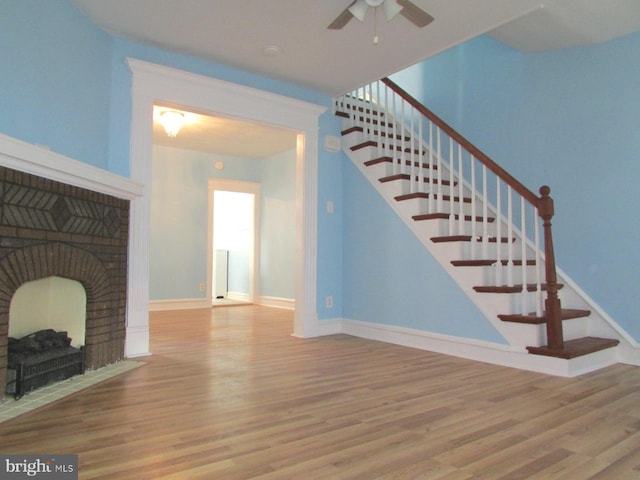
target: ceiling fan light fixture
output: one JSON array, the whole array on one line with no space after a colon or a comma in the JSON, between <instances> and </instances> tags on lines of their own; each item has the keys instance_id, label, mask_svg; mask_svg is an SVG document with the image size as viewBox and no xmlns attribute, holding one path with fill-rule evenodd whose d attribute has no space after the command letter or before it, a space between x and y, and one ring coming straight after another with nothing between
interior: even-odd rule
<instances>
[{"instance_id":1,"label":"ceiling fan light fixture","mask_svg":"<svg viewBox=\"0 0 640 480\"><path fill-rule=\"evenodd\" d=\"M363 22L365 18L366 13L369 7L369 5L366 0L356 0L356 2L348 8L348 11L357 19L361 22Z\"/></svg>"},{"instance_id":2,"label":"ceiling fan light fixture","mask_svg":"<svg viewBox=\"0 0 640 480\"><path fill-rule=\"evenodd\" d=\"M178 133L184 124L185 118L183 113L175 110L165 110L160 115L160 119L165 131L169 137L176 137Z\"/></svg>"},{"instance_id":3,"label":"ceiling fan light fixture","mask_svg":"<svg viewBox=\"0 0 640 480\"><path fill-rule=\"evenodd\" d=\"M382 8L385 16L388 21L392 20L403 8L397 2L397 0L385 0L382 4Z\"/></svg>"}]
</instances>

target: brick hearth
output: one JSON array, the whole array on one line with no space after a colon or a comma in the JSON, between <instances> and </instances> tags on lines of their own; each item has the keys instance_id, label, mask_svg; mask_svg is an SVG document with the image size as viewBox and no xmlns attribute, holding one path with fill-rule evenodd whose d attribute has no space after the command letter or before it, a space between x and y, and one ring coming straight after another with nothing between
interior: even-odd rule
<instances>
[{"instance_id":1,"label":"brick hearth","mask_svg":"<svg viewBox=\"0 0 640 480\"><path fill-rule=\"evenodd\" d=\"M124 358L125 323L127 284L127 251L129 216L129 201L6 168L0 167L0 399L4 398L6 380L7 346L10 301L14 293L23 283L51 276L57 276L78 281L85 287L87 297L85 355L86 367L92 370Z\"/></svg>"}]
</instances>

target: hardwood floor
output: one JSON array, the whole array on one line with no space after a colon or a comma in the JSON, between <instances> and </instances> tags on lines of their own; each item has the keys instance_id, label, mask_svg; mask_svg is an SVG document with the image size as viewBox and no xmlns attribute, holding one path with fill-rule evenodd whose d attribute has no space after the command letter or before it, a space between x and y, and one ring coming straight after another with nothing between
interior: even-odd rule
<instances>
[{"instance_id":1,"label":"hardwood floor","mask_svg":"<svg viewBox=\"0 0 640 480\"><path fill-rule=\"evenodd\" d=\"M293 312L263 307L245 306L174 312L154 312L151 318L151 350L145 365L24 416L0 425L0 453L79 454L79 479L402 479L640 479L640 368L618 365L575 379L564 379L484 364L413 349L341 335L304 340L290 336Z\"/></svg>"}]
</instances>

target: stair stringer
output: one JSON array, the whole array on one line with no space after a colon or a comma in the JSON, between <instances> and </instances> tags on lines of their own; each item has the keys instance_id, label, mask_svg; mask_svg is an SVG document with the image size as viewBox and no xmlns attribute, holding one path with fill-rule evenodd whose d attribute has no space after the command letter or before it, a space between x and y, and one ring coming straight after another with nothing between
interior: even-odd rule
<instances>
[{"instance_id":1,"label":"stair stringer","mask_svg":"<svg viewBox=\"0 0 640 480\"><path fill-rule=\"evenodd\" d=\"M368 147L353 151L349 148L362 142L362 134L355 132L343 136L343 150L360 171L393 210L397 214L460 288L465 293L500 334L504 337L512 351L527 354L526 346L540 346L546 344L545 324L534 325L501 321L497 316L506 312L519 312L519 298L522 294L486 293L479 293L474 290L474 286L487 284L485 279L492 274L486 272L494 267L454 267L450 262L460 258L455 246L447 244L434 244L429 238L438 235L437 221L430 221L431 226L425 227L412 219L412 215L418 213L402 206L394 198L396 191L380 183L376 169L365 166L364 162L372 159L376 151L376 147ZM603 352L569 360L555 359L564 364L560 367L560 371L582 373L604 367L620 361L640 366L640 349L637 343L618 325L563 272L558 268L558 282L564 285L559 294L560 298L564 305L592 311L590 316L563 321L563 327L566 340L588 336L603 336L620 340L620 344L616 347ZM503 350L504 345L495 345L498 349ZM531 370L540 371L539 367ZM548 362L547 358L541 362Z\"/></svg>"}]
</instances>

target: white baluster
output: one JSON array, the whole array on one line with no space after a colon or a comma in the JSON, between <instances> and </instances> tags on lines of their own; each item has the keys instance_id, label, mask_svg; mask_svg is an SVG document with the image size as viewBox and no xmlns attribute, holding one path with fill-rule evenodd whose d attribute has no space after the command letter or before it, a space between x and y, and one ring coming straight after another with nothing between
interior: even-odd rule
<instances>
[{"instance_id":1,"label":"white baluster","mask_svg":"<svg viewBox=\"0 0 640 480\"><path fill-rule=\"evenodd\" d=\"M464 196L464 185L463 178L464 180L463 161L463 153L462 146L458 143L458 195L461 201L458 202L458 234L462 236L465 232L465 226L464 203L462 200ZM455 189L452 184L450 188L451 193L451 197L453 197L455 193ZM472 213L472 221L475 221L475 218Z\"/></svg>"},{"instance_id":2,"label":"white baluster","mask_svg":"<svg viewBox=\"0 0 640 480\"><path fill-rule=\"evenodd\" d=\"M416 155L414 145L415 141L414 140L415 124L414 126L415 109L412 105L410 108L410 152L409 156L411 164L410 168L410 172L411 192L419 192L419 184L418 167L416 163Z\"/></svg>"},{"instance_id":3,"label":"white baluster","mask_svg":"<svg viewBox=\"0 0 640 480\"><path fill-rule=\"evenodd\" d=\"M419 191L423 192L428 190L425 180L425 171L423 157L424 148L423 131L423 126L422 115L418 113L418 133L419 143L418 154L419 170Z\"/></svg>"},{"instance_id":4,"label":"white baluster","mask_svg":"<svg viewBox=\"0 0 640 480\"><path fill-rule=\"evenodd\" d=\"M496 235L499 240L502 236L502 229L501 220L502 216L501 197L501 182L500 177L496 176L496 201L497 217L494 222L497 222L496 229ZM502 249L498 248L497 252L495 268L496 272L496 285L502 285L503 270L501 250Z\"/></svg>"},{"instance_id":5,"label":"white baluster","mask_svg":"<svg viewBox=\"0 0 640 480\"><path fill-rule=\"evenodd\" d=\"M454 182L454 178L453 174L455 162L454 161L454 142L452 137L449 137L449 196L453 199L454 194L455 190L453 186ZM455 204L453 201L449 201L449 235L454 235L455 231Z\"/></svg>"},{"instance_id":6,"label":"white baluster","mask_svg":"<svg viewBox=\"0 0 640 480\"><path fill-rule=\"evenodd\" d=\"M507 286L514 286L514 267L513 248L513 244L511 240L513 236L513 216L512 193L512 189L510 185L507 185L507 206L508 210L507 219L507 235L510 241L507 243L508 247L507 277Z\"/></svg>"},{"instance_id":7,"label":"white baluster","mask_svg":"<svg viewBox=\"0 0 640 480\"><path fill-rule=\"evenodd\" d=\"M401 173L399 162L396 155L397 153L397 133L396 102L396 94L394 91L392 94L392 123L393 121L392 130L392 139L388 139L387 143L390 143L392 146L392 152L391 156L393 160L393 166L394 164L393 173L396 174Z\"/></svg>"},{"instance_id":8,"label":"white baluster","mask_svg":"<svg viewBox=\"0 0 640 480\"><path fill-rule=\"evenodd\" d=\"M526 205L524 197L521 197L521 247L522 269L521 277L522 287L521 298L522 296L521 315L527 315L527 299L528 295L527 290L527 280L526 257Z\"/></svg>"},{"instance_id":9,"label":"white baluster","mask_svg":"<svg viewBox=\"0 0 640 480\"><path fill-rule=\"evenodd\" d=\"M383 111L382 113L380 90L380 79L376 83L376 100L378 128L378 132L377 153L378 158L383 156L383 147L384 138L382 134L383 130L382 125Z\"/></svg>"},{"instance_id":10,"label":"white baluster","mask_svg":"<svg viewBox=\"0 0 640 480\"><path fill-rule=\"evenodd\" d=\"M535 259L536 281L536 316L542 316L543 312L543 302L542 281L541 268L542 264L541 259L540 232L540 219L538 209L534 207L534 225L535 247L535 253L534 257Z\"/></svg>"},{"instance_id":11,"label":"white baluster","mask_svg":"<svg viewBox=\"0 0 640 480\"><path fill-rule=\"evenodd\" d=\"M476 198L477 194L476 187L475 162L475 159L473 155L471 155L471 209L472 215L475 215L476 209ZM476 246L477 238L476 225L475 221L471 223L471 237L470 248L471 260L476 259ZM461 197L460 201L464 200Z\"/></svg>"},{"instance_id":12,"label":"white baluster","mask_svg":"<svg viewBox=\"0 0 640 480\"><path fill-rule=\"evenodd\" d=\"M482 258L488 258L489 236L488 227L488 196L487 173L487 168L483 163L482 168L482 176L483 200L482 211ZM499 249L500 247L500 239L496 239L496 248Z\"/></svg>"},{"instance_id":13,"label":"white baluster","mask_svg":"<svg viewBox=\"0 0 640 480\"><path fill-rule=\"evenodd\" d=\"M428 164L429 186L430 191L428 199L428 213L432 213L434 210L434 202L433 204L435 190L434 185L434 161L433 157L434 153L433 144L434 146L433 137L433 123L429 120L429 149Z\"/></svg>"},{"instance_id":14,"label":"white baluster","mask_svg":"<svg viewBox=\"0 0 640 480\"><path fill-rule=\"evenodd\" d=\"M391 118L389 106L389 87L385 84L385 99L384 97L385 105L385 119L384 126L386 134L386 138L384 142L384 156L390 156L393 163L393 158L390 153L390 148L389 141L390 143L389 131L389 127L387 124L387 119ZM380 125L382 127L383 122L381 122Z\"/></svg>"},{"instance_id":15,"label":"white baluster","mask_svg":"<svg viewBox=\"0 0 640 480\"><path fill-rule=\"evenodd\" d=\"M400 153L401 163L401 173L405 173L407 170L406 160L406 156L404 144L405 140L405 126L406 122L405 111L405 101L401 99L400 120L400 138L399 142L401 151Z\"/></svg>"},{"instance_id":16,"label":"white baluster","mask_svg":"<svg viewBox=\"0 0 640 480\"><path fill-rule=\"evenodd\" d=\"M437 146L436 149L437 183L437 210L439 213L443 212L442 183L442 173L441 150L441 132L440 127L436 126L436 142Z\"/></svg>"}]
</instances>

